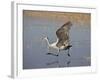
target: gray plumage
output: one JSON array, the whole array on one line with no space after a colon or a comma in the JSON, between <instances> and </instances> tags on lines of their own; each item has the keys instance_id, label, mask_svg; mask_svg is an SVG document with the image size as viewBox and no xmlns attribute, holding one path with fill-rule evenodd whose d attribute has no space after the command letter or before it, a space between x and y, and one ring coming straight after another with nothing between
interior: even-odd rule
<instances>
[{"instance_id":1,"label":"gray plumage","mask_svg":"<svg viewBox=\"0 0 100 80\"><path fill-rule=\"evenodd\" d=\"M61 46L65 46L66 47L70 45L69 40L69 31L72 25L73 24L69 21L67 22L60 27L56 32L57 37L58 39L58 43L55 45L60 48Z\"/></svg>"}]
</instances>

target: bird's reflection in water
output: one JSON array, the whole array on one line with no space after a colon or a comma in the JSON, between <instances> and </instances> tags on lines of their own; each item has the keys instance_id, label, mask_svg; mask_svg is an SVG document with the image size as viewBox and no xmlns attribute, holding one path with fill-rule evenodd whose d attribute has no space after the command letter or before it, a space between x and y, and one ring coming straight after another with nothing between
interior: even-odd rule
<instances>
[{"instance_id":1,"label":"bird's reflection in water","mask_svg":"<svg viewBox=\"0 0 100 80\"><path fill-rule=\"evenodd\" d=\"M68 60L67 63L67 67L70 67L71 60Z\"/></svg>"},{"instance_id":2,"label":"bird's reflection in water","mask_svg":"<svg viewBox=\"0 0 100 80\"><path fill-rule=\"evenodd\" d=\"M56 65L56 67L70 67L71 62L70 57L71 56L70 53L70 49L64 51L67 51L67 54L69 58L65 58L64 62L65 60L64 65L61 65L59 55L52 53L47 53L47 55L57 56L56 57L55 56L56 60L49 62L46 63L47 66L51 66Z\"/></svg>"},{"instance_id":3,"label":"bird's reflection in water","mask_svg":"<svg viewBox=\"0 0 100 80\"><path fill-rule=\"evenodd\" d=\"M48 65L59 64L59 61L54 61L46 63L46 65Z\"/></svg>"},{"instance_id":4,"label":"bird's reflection in water","mask_svg":"<svg viewBox=\"0 0 100 80\"><path fill-rule=\"evenodd\" d=\"M51 66L56 65L56 67L70 67L71 61L72 60L66 60L64 65L61 65L59 60L54 60L56 61L52 61L45 64L48 66ZM57 58L58 58L58 57L57 56Z\"/></svg>"},{"instance_id":5,"label":"bird's reflection in water","mask_svg":"<svg viewBox=\"0 0 100 80\"><path fill-rule=\"evenodd\" d=\"M71 61L69 60L65 62L67 64L63 66L59 64L61 63L58 61L54 61L46 63L47 66L54 65L56 65L56 67L70 67L70 65Z\"/></svg>"}]
</instances>

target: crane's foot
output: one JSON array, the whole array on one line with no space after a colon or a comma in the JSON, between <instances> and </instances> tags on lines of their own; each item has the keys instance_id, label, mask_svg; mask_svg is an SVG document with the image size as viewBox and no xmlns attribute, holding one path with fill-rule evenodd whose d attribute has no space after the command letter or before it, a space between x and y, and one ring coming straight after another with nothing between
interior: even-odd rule
<instances>
[{"instance_id":1,"label":"crane's foot","mask_svg":"<svg viewBox=\"0 0 100 80\"><path fill-rule=\"evenodd\" d=\"M47 55L59 56L58 54L51 53L47 53Z\"/></svg>"},{"instance_id":2,"label":"crane's foot","mask_svg":"<svg viewBox=\"0 0 100 80\"><path fill-rule=\"evenodd\" d=\"M68 56L70 57L71 56L68 52Z\"/></svg>"}]
</instances>

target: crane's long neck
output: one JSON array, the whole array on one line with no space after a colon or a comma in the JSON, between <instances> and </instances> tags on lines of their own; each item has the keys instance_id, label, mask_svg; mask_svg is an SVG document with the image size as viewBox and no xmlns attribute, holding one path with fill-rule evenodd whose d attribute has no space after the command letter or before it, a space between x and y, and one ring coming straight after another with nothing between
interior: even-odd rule
<instances>
[{"instance_id":1,"label":"crane's long neck","mask_svg":"<svg viewBox=\"0 0 100 80\"><path fill-rule=\"evenodd\" d=\"M47 39L45 39L47 43L48 46L50 46L49 40Z\"/></svg>"}]
</instances>

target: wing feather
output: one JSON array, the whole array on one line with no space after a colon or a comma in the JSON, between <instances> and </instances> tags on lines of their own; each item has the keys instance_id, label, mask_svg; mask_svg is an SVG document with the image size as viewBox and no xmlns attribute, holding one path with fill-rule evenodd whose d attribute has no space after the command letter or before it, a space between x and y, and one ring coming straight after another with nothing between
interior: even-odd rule
<instances>
[{"instance_id":1,"label":"wing feather","mask_svg":"<svg viewBox=\"0 0 100 80\"><path fill-rule=\"evenodd\" d=\"M69 30L71 25L69 25L69 22L66 23L60 27L60 28L56 31L56 34L58 39L57 47L64 46L69 42ZM71 24L71 23L70 24Z\"/></svg>"}]
</instances>

